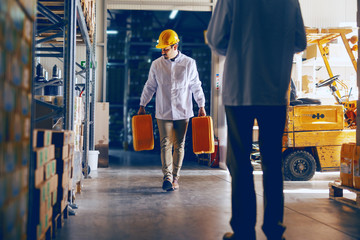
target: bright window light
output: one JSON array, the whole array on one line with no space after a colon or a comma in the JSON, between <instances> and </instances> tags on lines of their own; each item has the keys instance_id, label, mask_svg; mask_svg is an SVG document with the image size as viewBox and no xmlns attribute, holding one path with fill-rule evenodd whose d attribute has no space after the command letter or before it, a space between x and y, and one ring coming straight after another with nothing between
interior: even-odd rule
<instances>
[{"instance_id":1,"label":"bright window light","mask_svg":"<svg viewBox=\"0 0 360 240\"><path fill-rule=\"evenodd\" d=\"M178 10L172 10L169 17L170 19L174 19L176 16L178 12Z\"/></svg>"},{"instance_id":2,"label":"bright window light","mask_svg":"<svg viewBox=\"0 0 360 240\"><path fill-rule=\"evenodd\" d=\"M107 30L107 32L106 30L107 34L118 34L118 31L116 30Z\"/></svg>"}]
</instances>

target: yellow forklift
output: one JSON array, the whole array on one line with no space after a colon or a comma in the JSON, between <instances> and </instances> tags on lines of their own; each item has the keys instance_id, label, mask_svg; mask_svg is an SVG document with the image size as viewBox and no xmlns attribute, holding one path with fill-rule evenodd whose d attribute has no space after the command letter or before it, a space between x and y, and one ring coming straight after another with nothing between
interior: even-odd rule
<instances>
[{"instance_id":1,"label":"yellow forklift","mask_svg":"<svg viewBox=\"0 0 360 240\"><path fill-rule=\"evenodd\" d=\"M316 171L335 171L340 169L340 158L341 144L355 141L356 137L356 101L349 101L350 93L346 93L342 97L337 87L337 84L345 85L339 80L339 75L334 76L332 72L327 58L328 52L327 43L341 37L356 72L357 68L357 63L352 51L358 50L356 44L351 48L346 35L354 31L350 28L322 29L306 28L308 45L316 44L319 49L330 78L316 84L316 87L329 87L336 100L336 104L332 105L320 105L318 101L311 101L311 99L296 99L295 104L290 104L288 108L288 116L283 139L283 150L284 172L285 180L300 181L306 181L311 179ZM355 44L357 37L352 37L350 41ZM299 101L305 103L305 105L299 104Z\"/></svg>"}]
</instances>

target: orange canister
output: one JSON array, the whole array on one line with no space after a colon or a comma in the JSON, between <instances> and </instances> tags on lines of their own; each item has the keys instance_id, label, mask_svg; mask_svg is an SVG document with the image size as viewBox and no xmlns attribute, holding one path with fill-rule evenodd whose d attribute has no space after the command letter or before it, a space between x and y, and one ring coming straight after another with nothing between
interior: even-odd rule
<instances>
[{"instance_id":1,"label":"orange canister","mask_svg":"<svg viewBox=\"0 0 360 240\"><path fill-rule=\"evenodd\" d=\"M357 189L360 189L360 160L359 162L360 154L360 146L356 146L354 150L353 159L353 187Z\"/></svg>"},{"instance_id":2,"label":"orange canister","mask_svg":"<svg viewBox=\"0 0 360 240\"><path fill-rule=\"evenodd\" d=\"M147 115L136 115L132 117L132 128L133 142L133 146L135 151L152 150L154 147L154 138L153 129L152 118L150 114L145 114Z\"/></svg>"},{"instance_id":3,"label":"orange canister","mask_svg":"<svg viewBox=\"0 0 360 240\"><path fill-rule=\"evenodd\" d=\"M344 186L353 187L353 155L356 144L354 143L346 143L342 145L341 150L340 170L340 174L341 184Z\"/></svg>"},{"instance_id":4,"label":"orange canister","mask_svg":"<svg viewBox=\"0 0 360 240\"><path fill-rule=\"evenodd\" d=\"M192 120L192 131L193 147L193 151L195 154L212 153L213 153L215 149L214 144L214 140L213 125L212 118L209 116L203 116L201 117L194 117Z\"/></svg>"}]
</instances>

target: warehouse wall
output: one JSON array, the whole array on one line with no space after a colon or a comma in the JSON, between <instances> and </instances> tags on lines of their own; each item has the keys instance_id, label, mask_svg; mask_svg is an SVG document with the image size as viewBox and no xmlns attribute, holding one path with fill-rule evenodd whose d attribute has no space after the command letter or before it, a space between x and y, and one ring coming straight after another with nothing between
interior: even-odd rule
<instances>
[{"instance_id":1,"label":"warehouse wall","mask_svg":"<svg viewBox=\"0 0 360 240\"><path fill-rule=\"evenodd\" d=\"M306 26L313 27L323 28L328 27L339 27L341 23L351 22L355 24L354 26L355 28L356 24L357 0L341 0L343 1L335 0L299 0L301 6L304 22Z\"/></svg>"},{"instance_id":2,"label":"warehouse wall","mask_svg":"<svg viewBox=\"0 0 360 240\"><path fill-rule=\"evenodd\" d=\"M306 0L300 0L304 22L307 27L323 28L350 27L354 29L353 33L348 34L347 38L357 34L356 23L357 1L353 0L338 1L334 0L320 0L316 1ZM317 82L329 78L328 72L327 72L322 58L318 49L317 50L317 57L302 63L301 73L298 75L298 69L294 68L293 73L293 78L295 79L299 94L299 97L320 97L323 104L333 104L335 100L333 96L329 93L327 88L314 89ZM331 68L334 75L340 75L340 79L346 84L349 89L352 88L352 99L356 99L358 95L358 90L356 82L356 72L352 64L341 39L339 39L329 44L329 53L328 60ZM344 89L340 86L338 86L341 92L344 93ZM353 52L356 59L357 57L357 52ZM297 75L303 76L300 79Z\"/></svg>"},{"instance_id":3,"label":"warehouse wall","mask_svg":"<svg viewBox=\"0 0 360 240\"><path fill-rule=\"evenodd\" d=\"M192 11L211 11L214 4L215 0L131 0L133 1L125 0L108 0L107 5L109 9L116 9L149 10L172 10L174 9Z\"/></svg>"}]
</instances>

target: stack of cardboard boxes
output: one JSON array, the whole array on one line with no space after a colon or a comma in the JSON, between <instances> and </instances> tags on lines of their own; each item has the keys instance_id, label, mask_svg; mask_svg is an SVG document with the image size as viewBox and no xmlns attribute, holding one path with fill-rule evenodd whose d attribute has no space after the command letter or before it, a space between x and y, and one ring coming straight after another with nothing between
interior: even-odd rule
<instances>
[{"instance_id":1,"label":"stack of cardboard boxes","mask_svg":"<svg viewBox=\"0 0 360 240\"><path fill-rule=\"evenodd\" d=\"M360 146L357 146L356 143L346 143L342 145L341 152L340 171L340 175L341 185L353 188L360 190L360 160L359 162L360 156Z\"/></svg>"},{"instance_id":2,"label":"stack of cardboard boxes","mask_svg":"<svg viewBox=\"0 0 360 240\"><path fill-rule=\"evenodd\" d=\"M81 97L75 97L74 112L74 137L75 151L82 151L83 145L83 123L82 125L84 118L84 109L83 98Z\"/></svg>"},{"instance_id":3,"label":"stack of cardboard boxes","mask_svg":"<svg viewBox=\"0 0 360 240\"><path fill-rule=\"evenodd\" d=\"M36 6L36 1L32 0L27 1L23 0L18 1L12 0L9 0L0 2L0 112L0 239L27 239L27 229L29 190L29 162L31 150L30 146L31 100L31 82L32 78L31 74L32 66L32 35L33 18L35 14Z\"/></svg>"},{"instance_id":4,"label":"stack of cardboard boxes","mask_svg":"<svg viewBox=\"0 0 360 240\"><path fill-rule=\"evenodd\" d=\"M66 207L68 202L68 198L69 190L71 190L73 170L74 166L73 164L74 142L74 135L72 131L52 131L52 142L55 146L56 171L59 177L58 186L57 202L54 207L54 213L60 214L64 211Z\"/></svg>"},{"instance_id":5,"label":"stack of cardboard boxes","mask_svg":"<svg viewBox=\"0 0 360 240\"><path fill-rule=\"evenodd\" d=\"M84 16L86 21L86 24L89 30L89 36L91 43L93 40L94 33L95 27L95 0L81 0L81 4L83 11Z\"/></svg>"},{"instance_id":6,"label":"stack of cardboard boxes","mask_svg":"<svg viewBox=\"0 0 360 240\"><path fill-rule=\"evenodd\" d=\"M47 231L52 225L53 206L54 206L57 200L58 175L56 173L55 146L51 144L52 132L51 130L45 130L35 129L33 133L33 152L36 163L35 168L35 177L34 181L35 185L35 195L34 206L36 214L36 219L33 220L37 223L36 236L37 239L43 239L45 236Z\"/></svg>"},{"instance_id":7,"label":"stack of cardboard boxes","mask_svg":"<svg viewBox=\"0 0 360 240\"><path fill-rule=\"evenodd\" d=\"M59 219L59 218L66 208L68 202L69 186L71 182L73 165L73 151L74 147L73 140L73 131L57 131L41 129L35 129L33 133L33 149L34 159L36 159L35 180L35 200L34 208L36 208L36 220L37 227L36 231L37 235L36 239L43 239L49 232L48 230L52 227L57 227L55 219Z\"/></svg>"}]
</instances>

